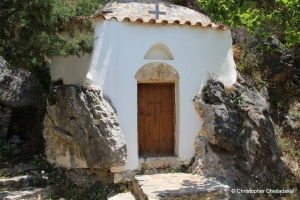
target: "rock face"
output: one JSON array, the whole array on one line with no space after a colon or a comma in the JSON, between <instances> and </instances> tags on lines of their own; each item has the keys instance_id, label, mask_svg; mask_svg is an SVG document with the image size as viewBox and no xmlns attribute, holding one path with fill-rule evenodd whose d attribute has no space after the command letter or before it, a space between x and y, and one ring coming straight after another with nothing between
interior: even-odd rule
<instances>
[{"instance_id":1,"label":"rock face","mask_svg":"<svg viewBox=\"0 0 300 200\"><path fill-rule=\"evenodd\" d=\"M25 145L27 139L31 141L27 144L30 146L30 151L37 151L43 147L42 136L42 129L43 113L46 103L42 90L40 89L38 80L32 73L26 70L13 67L9 67L5 60L0 55L0 139L6 139L13 135L18 135Z\"/></svg>"},{"instance_id":2,"label":"rock face","mask_svg":"<svg viewBox=\"0 0 300 200\"><path fill-rule=\"evenodd\" d=\"M5 60L0 56L0 103L11 107L18 108L27 106L31 106L41 108L45 105L44 99L41 91L38 87L38 81L29 71L15 68L9 68Z\"/></svg>"},{"instance_id":3,"label":"rock face","mask_svg":"<svg viewBox=\"0 0 300 200\"><path fill-rule=\"evenodd\" d=\"M275 139L275 130L269 114L268 105L265 100L256 89L253 82L249 79L239 76L238 81L232 88L226 90L221 82L214 81L210 81L207 85L202 94L195 97L194 104L197 111L203 121L203 125L195 141L196 155L192 170L201 173L202 175L215 177L232 188L239 188L243 189L256 188L268 188L270 183L275 185L284 167L281 160L281 153Z\"/></svg>"},{"instance_id":4,"label":"rock face","mask_svg":"<svg viewBox=\"0 0 300 200\"><path fill-rule=\"evenodd\" d=\"M47 144L45 151L49 161L55 163L59 166L77 168L105 168L124 165L126 161L127 153L124 134L121 129L115 112L111 105L104 99L101 91L95 88L72 85L61 85L63 86L54 87L48 96L47 109L44 122L44 129L43 134Z\"/></svg>"},{"instance_id":5,"label":"rock face","mask_svg":"<svg viewBox=\"0 0 300 200\"><path fill-rule=\"evenodd\" d=\"M297 119L294 119L296 118L290 116L287 114L283 114L281 117L281 125L283 129L283 132L286 134L295 134L299 133L300 129L297 125Z\"/></svg>"}]
</instances>

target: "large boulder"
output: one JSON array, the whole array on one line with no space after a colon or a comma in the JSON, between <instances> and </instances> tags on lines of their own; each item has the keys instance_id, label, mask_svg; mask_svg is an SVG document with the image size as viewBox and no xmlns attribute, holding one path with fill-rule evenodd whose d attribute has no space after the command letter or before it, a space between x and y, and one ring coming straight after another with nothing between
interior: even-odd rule
<instances>
[{"instance_id":1,"label":"large boulder","mask_svg":"<svg viewBox=\"0 0 300 200\"><path fill-rule=\"evenodd\" d=\"M49 97L48 95L47 109L44 121L44 129L43 134L46 141L46 154L49 161L63 167L82 168L105 168L124 165L127 157L127 152L124 135L121 129L114 109L108 100L104 98L100 89L90 87L75 85L63 85L52 88Z\"/></svg>"},{"instance_id":2,"label":"large boulder","mask_svg":"<svg viewBox=\"0 0 300 200\"><path fill-rule=\"evenodd\" d=\"M272 188L278 180L283 169L283 164L281 160L281 153L276 142L275 135L275 129L269 114L268 105L266 101L254 86L254 84L250 79L239 76L238 81L232 88L225 89L224 85L220 82L216 81L209 81L202 94L195 97L194 104L197 111L203 121L203 125L195 141L196 155L192 170L209 177L215 177L232 188L248 189L252 188L259 189L263 189ZM251 197L252 193L245 196Z\"/></svg>"}]
</instances>

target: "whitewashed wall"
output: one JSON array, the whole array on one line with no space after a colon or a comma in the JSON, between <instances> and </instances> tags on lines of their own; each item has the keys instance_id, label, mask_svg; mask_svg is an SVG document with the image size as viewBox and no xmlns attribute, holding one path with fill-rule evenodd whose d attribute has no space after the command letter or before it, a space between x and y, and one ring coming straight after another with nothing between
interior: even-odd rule
<instances>
[{"instance_id":1,"label":"whitewashed wall","mask_svg":"<svg viewBox=\"0 0 300 200\"><path fill-rule=\"evenodd\" d=\"M118 117L127 142L128 156L127 164L125 165L124 170L129 170L136 169L139 164L138 160L137 127L137 82L134 77L139 68L150 62L163 62L167 63L176 69L180 76L180 80L177 85L176 106L177 117L176 118L176 153L178 157L188 159L194 156L194 141L196 136L200 129L202 123L194 108L192 100L196 94L200 92L203 86L206 84L209 74L222 81L228 86L234 83L236 79L236 73L231 46L231 35L230 31L215 30L208 28L193 27L186 25L181 26L175 25L154 25L130 23L104 20L95 21L95 32L98 38L94 43L94 50L92 54L83 57L79 59L74 57L64 58L55 58L50 65L52 79L55 80L62 77L65 84L75 83L77 84L86 83L98 86L103 89L103 93L109 96L117 110ZM157 43L162 43L166 45L172 53L174 60L145 60L144 57L150 47Z\"/></svg>"}]
</instances>

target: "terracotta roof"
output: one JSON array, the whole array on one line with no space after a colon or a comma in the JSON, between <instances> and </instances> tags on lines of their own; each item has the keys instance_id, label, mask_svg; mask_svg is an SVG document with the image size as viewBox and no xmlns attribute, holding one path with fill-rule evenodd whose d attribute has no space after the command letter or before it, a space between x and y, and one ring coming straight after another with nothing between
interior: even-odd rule
<instances>
[{"instance_id":1,"label":"terracotta roof","mask_svg":"<svg viewBox=\"0 0 300 200\"><path fill-rule=\"evenodd\" d=\"M182 24L194 26L207 27L211 28L216 29L226 30L228 28L223 25L217 25L211 22L209 17L205 15L194 10L167 2L156 0L137 0L133 1L127 0L119 0L107 4L103 9L97 11L91 18L100 18L108 20L115 19L118 21L132 22L158 24L171 24L175 25ZM149 13L149 11L156 11L156 5L159 5L159 11L166 13L164 14L160 14L158 19L156 19L156 14Z\"/></svg>"}]
</instances>

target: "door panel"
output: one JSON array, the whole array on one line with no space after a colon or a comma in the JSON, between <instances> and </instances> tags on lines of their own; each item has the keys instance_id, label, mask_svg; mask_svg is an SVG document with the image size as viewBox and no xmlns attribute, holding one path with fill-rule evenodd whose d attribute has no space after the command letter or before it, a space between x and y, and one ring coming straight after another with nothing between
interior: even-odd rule
<instances>
[{"instance_id":1,"label":"door panel","mask_svg":"<svg viewBox=\"0 0 300 200\"><path fill-rule=\"evenodd\" d=\"M138 131L139 153L139 157L153 157L170 156L174 156L174 146L175 142L174 135L174 111L175 99L174 92L175 86L174 82L169 84L138 84Z\"/></svg>"}]
</instances>

